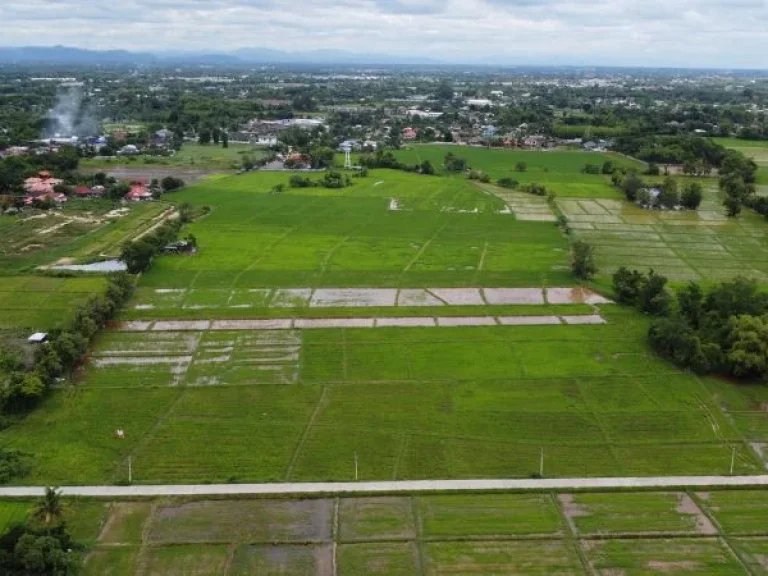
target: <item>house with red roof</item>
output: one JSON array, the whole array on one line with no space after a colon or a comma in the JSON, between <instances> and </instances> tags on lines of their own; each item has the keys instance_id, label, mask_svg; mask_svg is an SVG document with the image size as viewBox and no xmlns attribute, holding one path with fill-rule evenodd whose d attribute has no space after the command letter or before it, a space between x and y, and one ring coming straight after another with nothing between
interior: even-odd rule
<instances>
[{"instance_id":1,"label":"house with red roof","mask_svg":"<svg viewBox=\"0 0 768 576\"><path fill-rule=\"evenodd\" d=\"M143 201L152 199L152 194L145 183L136 181L137 182L131 182L131 188L129 192L124 196L125 200L132 201Z\"/></svg>"},{"instance_id":2,"label":"house with red roof","mask_svg":"<svg viewBox=\"0 0 768 576\"><path fill-rule=\"evenodd\" d=\"M405 140L413 140L415 139L417 135L417 131L411 127L407 127L403 129L402 134L402 138Z\"/></svg>"}]
</instances>

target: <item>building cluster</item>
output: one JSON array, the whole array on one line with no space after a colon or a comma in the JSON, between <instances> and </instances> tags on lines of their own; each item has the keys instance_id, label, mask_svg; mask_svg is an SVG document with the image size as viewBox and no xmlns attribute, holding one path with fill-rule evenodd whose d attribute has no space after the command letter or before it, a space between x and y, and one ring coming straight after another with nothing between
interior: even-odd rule
<instances>
[{"instance_id":1,"label":"building cluster","mask_svg":"<svg viewBox=\"0 0 768 576\"><path fill-rule=\"evenodd\" d=\"M106 192L106 187L99 185L90 186L81 185L74 188L67 187L62 180L54 177L47 171L41 171L36 175L26 179L23 185L25 192L23 200L24 205L29 206L38 203L62 204L70 198L102 198ZM127 182L130 186L129 191L122 197L126 201L133 202L153 200L153 192L145 181L137 180Z\"/></svg>"}]
</instances>

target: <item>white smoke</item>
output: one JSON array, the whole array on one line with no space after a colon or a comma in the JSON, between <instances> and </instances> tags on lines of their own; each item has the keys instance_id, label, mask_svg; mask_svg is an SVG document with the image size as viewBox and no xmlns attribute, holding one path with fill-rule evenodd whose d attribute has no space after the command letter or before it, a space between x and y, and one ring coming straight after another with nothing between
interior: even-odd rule
<instances>
[{"instance_id":1,"label":"white smoke","mask_svg":"<svg viewBox=\"0 0 768 576\"><path fill-rule=\"evenodd\" d=\"M99 128L99 124L93 107L89 104L84 102L83 92L80 87L71 87L65 92L58 95L55 105L48 112L44 138L66 138L92 136L96 134Z\"/></svg>"}]
</instances>

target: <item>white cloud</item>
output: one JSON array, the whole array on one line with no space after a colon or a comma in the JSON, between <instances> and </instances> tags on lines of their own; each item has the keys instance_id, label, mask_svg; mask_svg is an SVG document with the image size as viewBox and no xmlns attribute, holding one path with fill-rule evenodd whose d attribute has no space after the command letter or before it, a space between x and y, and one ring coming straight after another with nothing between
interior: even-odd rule
<instances>
[{"instance_id":1,"label":"white cloud","mask_svg":"<svg viewBox=\"0 0 768 576\"><path fill-rule=\"evenodd\" d=\"M102 49L118 48L141 51L179 50L225 52L241 48L264 47L292 51L327 49L426 57L454 62L616 64L636 65L764 67L763 54L768 53L768 34L764 33L768 12L766 0L295 0L291 4L274 0L71 0L1 0L0 9L4 45L66 45Z\"/></svg>"}]
</instances>

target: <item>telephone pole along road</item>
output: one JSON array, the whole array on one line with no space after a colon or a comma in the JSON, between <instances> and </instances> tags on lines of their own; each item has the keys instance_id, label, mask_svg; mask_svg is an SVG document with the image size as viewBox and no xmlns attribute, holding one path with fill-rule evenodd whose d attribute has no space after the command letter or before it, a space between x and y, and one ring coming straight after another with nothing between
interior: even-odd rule
<instances>
[{"instance_id":1,"label":"telephone pole along road","mask_svg":"<svg viewBox=\"0 0 768 576\"><path fill-rule=\"evenodd\" d=\"M69 496L111 498L168 496L287 495L347 495L379 493L501 491L532 491L555 490L559 491L621 489L667 489L753 487L768 487L768 475L750 476L690 476L644 477L536 479L484 479L356 482L294 483L176 485L92 486L69 486L61 488L62 495ZM45 487L0 487L0 498L19 497L37 497L44 494Z\"/></svg>"}]
</instances>

